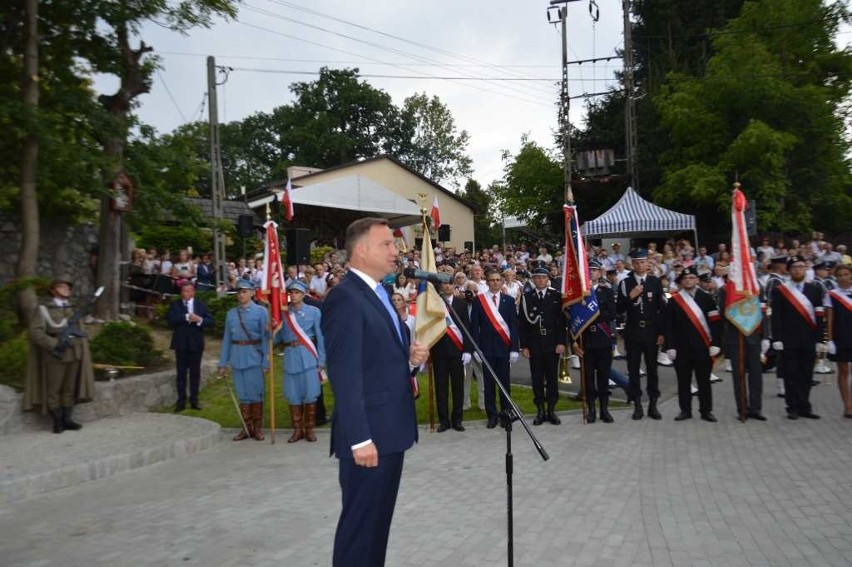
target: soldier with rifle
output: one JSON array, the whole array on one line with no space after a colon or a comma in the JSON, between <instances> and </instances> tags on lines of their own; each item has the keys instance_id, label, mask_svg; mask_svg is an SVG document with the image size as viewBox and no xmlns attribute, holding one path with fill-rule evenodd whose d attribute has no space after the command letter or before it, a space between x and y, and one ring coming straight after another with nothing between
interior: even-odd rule
<instances>
[{"instance_id":1,"label":"soldier with rifle","mask_svg":"<svg viewBox=\"0 0 852 567\"><path fill-rule=\"evenodd\" d=\"M81 326L81 321L102 290L98 290L88 302L75 310L70 300L73 283L69 277L57 277L51 283L49 292L51 296L50 301L39 305L32 317L29 329L30 347L27 370L24 399L24 410L39 409L42 414L50 413L53 420L53 433L61 433L65 430L79 430L82 426L72 419L73 405L91 400L94 392L94 374L87 335Z\"/></svg>"}]
</instances>

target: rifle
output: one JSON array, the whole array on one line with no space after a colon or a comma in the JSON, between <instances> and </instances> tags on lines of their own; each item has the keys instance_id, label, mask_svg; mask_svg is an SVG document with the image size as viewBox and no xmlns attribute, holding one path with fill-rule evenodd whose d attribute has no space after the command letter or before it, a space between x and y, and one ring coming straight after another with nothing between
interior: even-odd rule
<instances>
[{"instance_id":1,"label":"rifle","mask_svg":"<svg viewBox=\"0 0 852 567\"><path fill-rule=\"evenodd\" d=\"M94 292L89 300L78 307L69 319L65 328L57 338L57 345L52 349L51 354L58 359L62 359L65 353L70 346L72 338L85 338L87 335L80 326L80 322L105 289L102 285Z\"/></svg>"}]
</instances>

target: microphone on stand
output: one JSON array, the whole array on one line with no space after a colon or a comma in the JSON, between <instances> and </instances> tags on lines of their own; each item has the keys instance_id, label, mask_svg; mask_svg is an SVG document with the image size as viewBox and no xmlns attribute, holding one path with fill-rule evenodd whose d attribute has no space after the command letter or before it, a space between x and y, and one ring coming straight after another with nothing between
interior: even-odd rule
<instances>
[{"instance_id":1,"label":"microphone on stand","mask_svg":"<svg viewBox=\"0 0 852 567\"><path fill-rule=\"evenodd\" d=\"M406 277L416 279L428 281L438 285L451 282L452 276L445 273L432 272L409 268L404 268L403 273Z\"/></svg>"}]
</instances>

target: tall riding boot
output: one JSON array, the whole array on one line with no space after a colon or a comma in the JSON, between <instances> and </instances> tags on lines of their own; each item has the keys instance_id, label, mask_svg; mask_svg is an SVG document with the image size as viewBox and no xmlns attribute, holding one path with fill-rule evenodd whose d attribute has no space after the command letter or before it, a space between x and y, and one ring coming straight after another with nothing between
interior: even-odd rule
<instances>
[{"instance_id":1,"label":"tall riding boot","mask_svg":"<svg viewBox=\"0 0 852 567\"><path fill-rule=\"evenodd\" d=\"M608 410L608 398L603 397L600 401L600 418L602 422L607 423L613 423L614 419Z\"/></svg>"},{"instance_id":2,"label":"tall riding boot","mask_svg":"<svg viewBox=\"0 0 852 567\"><path fill-rule=\"evenodd\" d=\"M533 425L540 425L547 420L544 403L538 402L540 403L536 403L537 413L533 421Z\"/></svg>"},{"instance_id":3,"label":"tall riding boot","mask_svg":"<svg viewBox=\"0 0 852 567\"><path fill-rule=\"evenodd\" d=\"M596 409L594 400L587 404L587 423L591 424L596 422Z\"/></svg>"},{"instance_id":4,"label":"tall riding boot","mask_svg":"<svg viewBox=\"0 0 852 567\"><path fill-rule=\"evenodd\" d=\"M551 424L556 425L561 424L561 420L558 416L555 411L555 403L548 403L547 419Z\"/></svg>"},{"instance_id":5,"label":"tall riding boot","mask_svg":"<svg viewBox=\"0 0 852 567\"><path fill-rule=\"evenodd\" d=\"M317 438L314 433L314 429L316 418L316 403L306 404L305 405L304 436L307 442L316 442Z\"/></svg>"},{"instance_id":6,"label":"tall riding boot","mask_svg":"<svg viewBox=\"0 0 852 567\"><path fill-rule=\"evenodd\" d=\"M82 425L76 422L71 419L73 408L71 407L62 407L62 418L63 426L65 430L80 430L82 427Z\"/></svg>"},{"instance_id":7,"label":"tall riding boot","mask_svg":"<svg viewBox=\"0 0 852 567\"><path fill-rule=\"evenodd\" d=\"M643 406L642 408L641 398L635 397L633 401L634 405L634 411L632 415L632 420L641 420L644 415Z\"/></svg>"},{"instance_id":8,"label":"tall riding boot","mask_svg":"<svg viewBox=\"0 0 852 567\"><path fill-rule=\"evenodd\" d=\"M53 422L53 433L59 434L63 432L64 430L62 411L62 408L53 408L50 412Z\"/></svg>"},{"instance_id":9,"label":"tall riding boot","mask_svg":"<svg viewBox=\"0 0 852 567\"><path fill-rule=\"evenodd\" d=\"M258 441L263 441L265 438L262 430L263 414L263 402L256 402L258 403L251 404L252 412L253 429L251 433L252 438Z\"/></svg>"},{"instance_id":10,"label":"tall riding boot","mask_svg":"<svg viewBox=\"0 0 852 567\"><path fill-rule=\"evenodd\" d=\"M246 439L251 436L252 419L250 410L251 406L250 404L241 403L239 406L241 417L245 425L236 436L232 437L234 441L238 441Z\"/></svg>"},{"instance_id":11,"label":"tall riding boot","mask_svg":"<svg viewBox=\"0 0 852 567\"><path fill-rule=\"evenodd\" d=\"M303 426L303 409L301 405L289 405L290 411L291 425L293 428L293 432L291 436L288 440L288 443L293 443L303 439L304 435Z\"/></svg>"},{"instance_id":12,"label":"tall riding boot","mask_svg":"<svg viewBox=\"0 0 852 567\"><path fill-rule=\"evenodd\" d=\"M662 417L657 408L657 397L653 398L650 398L648 408L648 416L652 419L661 421Z\"/></svg>"}]
</instances>

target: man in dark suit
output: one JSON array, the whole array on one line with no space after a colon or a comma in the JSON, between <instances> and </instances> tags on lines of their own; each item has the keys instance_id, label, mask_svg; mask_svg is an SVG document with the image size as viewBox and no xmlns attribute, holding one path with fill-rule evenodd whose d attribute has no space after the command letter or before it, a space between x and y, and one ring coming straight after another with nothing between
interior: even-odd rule
<instances>
[{"instance_id":1,"label":"man in dark suit","mask_svg":"<svg viewBox=\"0 0 852 567\"><path fill-rule=\"evenodd\" d=\"M471 333L478 344L487 361L506 390L510 391L509 367L517 361L519 354L518 316L515 307L515 302L511 296L501 293L501 289L504 283L502 275L496 271L491 271L486 275L487 291L475 297L471 313ZM484 377L485 408L488 417L487 428L492 429L496 427L498 420L495 397L497 388L491 377ZM508 400L500 392L501 409L504 413L508 408Z\"/></svg>"},{"instance_id":2,"label":"man in dark suit","mask_svg":"<svg viewBox=\"0 0 852 567\"><path fill-rule=\"evenodd\" d=\"M174 412L181 412L186 408L187 388L187 374L189 374L189 398L191 409L201 410L198 400L201 361L204 349L204 337L203 328L214 326L214 319L205 304L195 298L195 288L190 281L181 286L181 298L175 300L170 304L166 319L173 332L170 348L175 351L177 374L177 400Z\"/></svg>"},{"instance_id":3,"label":"man in dark suit","mask_svg":"<svg viewBox=\"0 0 852 567\"><path fill-rule=\"evenodd\" d=\"M471 359L471 344L460 327L469 328L468 304L464 299L455 297L452 281L441 285L441 298L448 303L447 314L448 332L440 338L430 350L434 370L436 402L439 421L437 432L444 432L451 427L457 431L465 431L462 422L464 394L463 390L464 372L464 365L469 364ZM452 390L452 412L450 415L448 400Z\"/></svg>"},{"instance_id":4,"label":"man in dark suit","mask_svg":"<svg viewBox=\"0 0 852 567\"><path fill-rule=\"evenodd\" d=\"M680 421L692 418L692 403L691 384L693 372L698 386L699 412L703 421L714 422L718 421L712 413L712 394L710 378L714 357L720 353L721 318L718 308L712 296L698 288L698 275L695 267L691 266L684 269L678 277L677 282L681 289L673 295L667 306L665 316L665 343L666 353L673 362L677 377L680 412L674 419Z\"/></svg>"},{"instance_id":5,"label":"man in dark suit","mask_svg":"<svg viewBox=\"0 0 852 567\"><path fill-rule=\"evenodd\" d=\"M817 284L805 282L806 262L801 256L791 256L787 263L790 281L772 288L771 297L772 313L771 318L772 346L775 351L782 354L779 364L784 381L788 418L793 420L803 417L811 419L820 419L813 411L809 398L818 343L824 336L824 318L823 291Z\"/></svg>"},{"instance_id":6,"label":"man in dark suit","mask_svg":"<svg viewBox=\"0 0 852 567\"><path fill-rule=\"evenodd\" d=\"M561 306L561 292L548 286L550 273L546 267L540 266L533 269L532 276L534 288L524 293L521 301L519 319L519 340L522 355L530 360L531 379L537 412L532 424L539 425L546 420L555 425L562 423L555 410L558 399L558 366L560 356L565 353L567 330L566 318ZM545 413L545 402L548 408Z\"/></svg>"},{"instance_id":7,"label":"man in dark suit","mask_svg":"<svg viewBox=\"0 0 852 567\"><path fill-rule=\"evenodd\" d=\"M596 260L590 260L589 268L592 290L599 307L599 316L581 332L582 348L574 348L583 359L583 386L588 407L588 422L593 424L596 420L595 400L599 401L601 422L610 423L614 421L612 416L608 410L609 382L613 356L613 347L616 311L614 293L610 287L599 284L602 265Z\"/></svg>"},{"instance_id":8,"label":"man in dark suit","mask_svg":"<svg viewBox=\"0 0 852 567\"><path fill-rule=\"evenodd\" d=\"M412 367L422 364L428 357L428 348L416 342L410 345L381 282L385 275L396 270L398 254L393 235L385 219L365 218L353 222L346 230L346 249L351 271L329 293L322 305L322 331L325 337L327 368L337 404L332 414L331 451L339 460L339 480L342 492L342 510L335 535L333 566L384 566L388 536L403 466L404 452L414 444L418 436L412 384L409 377Z\"/></svg>"},{"instance_id":9,"label":"man in dark suit","mask_svg":"<svg viewBox=\"0 0 852 567\"><path fill-rule=\"evenodd\" d=\"M644 356L647 376L647 391L649 399L648 416L656 420L662 419L657 407L657 401L660 395L657 367L658 346L662 345L664 339L663 334L662 316L666 301L660 281L657 277L648 274L647 250L638 249L631 252L633 271L619 283L616 303L617 311L626 315L624 337L631 392L629 398L633 400L634 408L632 419L639 420L644 416L641 400L642 394L640 374L640 363Z\"/></svg>"}]
</instances>

